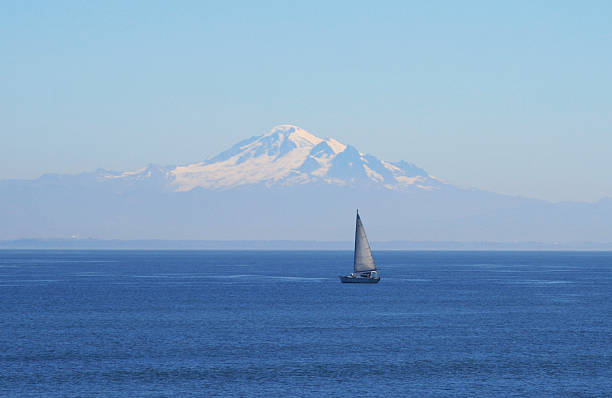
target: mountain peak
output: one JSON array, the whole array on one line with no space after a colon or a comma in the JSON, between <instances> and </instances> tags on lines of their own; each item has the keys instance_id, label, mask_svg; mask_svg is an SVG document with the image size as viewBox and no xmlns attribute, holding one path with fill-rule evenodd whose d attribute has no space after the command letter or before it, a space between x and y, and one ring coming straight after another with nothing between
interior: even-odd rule
<instances>
[{"instance_id":1,"label":"mountain peak","mask_svg":"<svg viewBox=\"0 0 612 398\"><path fill-rule=\"evenodd\" d=\"M298 126L290 124L281 124L271 129L261 137L274 137L283 140L287 138L298 146L316 146L322 143L326 143L335 154L343 152L348 146L333 138L328 137L324 138L318 136Z\"/></svg>"},{"instance_id":2,"label":"mountain peak","mask_svg":"<svg viewBox=\"0 0 612 398\"><path fill-rule=\"evenodd\" d=\"M298 146L315 146L325 140L297 126L289 124L283 124L275 127L268 131L263 137L276 137L283 140L288 139Z\"/></svg>"},{"instance_id":3,"label":"mountain peak","mask_svg":"<svg viewBox=\"0 0 612 398\"><path fill-rule=\"evenodd\" d=\"M163 169L173 191L188 191L197 187L216 190L230 189L239 186L260 184L288 186L297 184L318 183L337 185L372 185L392 190L419 189L438 189L440 185L439 181L429 176L424 170L405 162L395 163L383 161L371 155L365 155L352 146L344 144L332 138L321 138L297 126L289 124L282 124L270 129L267 133L241 141L222 153L205 161L172 168ZM119 176L126 179L128 174L124 173ZM139 171L136 175L140 176L145 171Z\"/></svg>"},{"instance_id":4,"label":"mountain peak","mask_svg":"<svg viewBox=\"0 0 612 398\"><path fill-rule=\"evenodd\" d=\"M287 135L300 131L306 131L298 126L290 124L281 124L274 127L267 132L264 136L268 136L276 134L283 134ZM307 134L312 135L311 133L306 132Z\"/></svg>"}]
</instances>

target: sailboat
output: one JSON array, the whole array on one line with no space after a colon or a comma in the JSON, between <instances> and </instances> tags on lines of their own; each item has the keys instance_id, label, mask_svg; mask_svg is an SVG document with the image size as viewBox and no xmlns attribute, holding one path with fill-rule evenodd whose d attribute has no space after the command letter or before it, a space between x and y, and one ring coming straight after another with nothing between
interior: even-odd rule
<instances>
[{"instance_id":1,"label":"sailboat","mask_svg":"<svg viewBox=\"0 0 612 398\"><path fill-rule=\"evenodd\" d=\"M354 271L352 274L345 276L339 276L342 283L377 283L380 281L369 243L366 236L365 231L357 209L355 239L354 262Z\"/></svg>"}]
</instances>

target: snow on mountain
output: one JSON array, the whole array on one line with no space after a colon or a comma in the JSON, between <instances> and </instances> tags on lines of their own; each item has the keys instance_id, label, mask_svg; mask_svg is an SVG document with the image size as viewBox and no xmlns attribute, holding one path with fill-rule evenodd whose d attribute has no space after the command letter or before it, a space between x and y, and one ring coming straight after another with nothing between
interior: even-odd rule
<instances>
[{"instance_id":1,"label":"snow on mountain","mask_svg":"<svg viewBox=\"0 0 612 398\"><path fill-rule=\"evenodd\" d=\"M188 191L198 187L217 190L252 184L281 185L290 185L317 182L344 186L362 183L377 185L393 190L404 189L410 187L429 190L438 188L442 183L419 168L407 162L392 162L382 161L371 155L365 155L352 146L344 144L332 138L321 138L305 130L293 125L281 125L260 136L255 136L240 142L229 149L206 161L177 167L167 172L173 188L177 191ZM136 172L130 174L122 173L126 177L140 174Z\"/></svg>"},{"instance_id":2,"label":"snow on mountain","mask_svg":"<svg viewBox=\"0 0 612 398\"><path fill-rule=\"evenodd\" d=\"M116 172L99 169L96 173L96 179L99 181L119 180L128 181L133 181L133 182L153 179L158 180L167 180L170 175L171 168L158 165L151 164L135 171Z\"/></svg>"},{"instance_id":3,"label":"snow on mountain","mask_svg":"<svg viewBox=\"0 0 612 398\"><path fill-rule=\"evenodd\" d=\"M451 186L431 176L424 170L410 163L384 161L330 138L321 138L295 126L281 125L260 136L252 137L205 161L176 167L152 165L133 171L110 171L101 169L82 174L47 174L35 180L0 180L0 239L15 239L26 236L39 238L77 235L114 239L133 239L137 238L230 240L241 239L351 240L350 220L355 208L366 209L372 233L379 240L450 241L612 241L612 200L608 199L595 203L553 203ZM234 189L248 186L249 190Z\"/></svg>"}]
</instances>

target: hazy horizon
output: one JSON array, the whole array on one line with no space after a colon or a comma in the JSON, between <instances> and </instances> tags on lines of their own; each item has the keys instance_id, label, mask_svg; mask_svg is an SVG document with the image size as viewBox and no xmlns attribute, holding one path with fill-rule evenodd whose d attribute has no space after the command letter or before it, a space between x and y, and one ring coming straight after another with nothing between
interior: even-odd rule
<instances>
[{"instance_id":1,"label":"hazy horizon","mask_svg":"<svg viewBox=\"0 0 612 398\"><path fill-rule=\"evenodd\" d=\"M0 250L167 250L171 251L176 250L224 250L289 251L354 251L354 242L349 240L343 241L315 240L186 240L140 239L123 240L119 239L109 240L79 237L73 238L0 240ZM505 242L483 241L380 241L372 240L370 243L373 251L612 251L612 242L542 242L527 241Z\"/></svg>"}]
</instances>

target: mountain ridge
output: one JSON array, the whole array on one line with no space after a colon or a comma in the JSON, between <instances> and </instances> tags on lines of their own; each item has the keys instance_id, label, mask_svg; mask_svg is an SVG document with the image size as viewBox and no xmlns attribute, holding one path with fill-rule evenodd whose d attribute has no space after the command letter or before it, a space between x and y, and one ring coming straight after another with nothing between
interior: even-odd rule
<instances>
[{"instance_id":1,"label":"mountain ridge","mask_svg":"<svg viewBox=\"0 0 612 398\"><path fill-rule=\"evenodd\" d=\"M239 186L263 184L269 186L275 185L286 186L316 182L344 186L359 184L379 185L387 189L401 190L410 189L437 189L445 183L428 174L425 170L404 160L397 162L381 160L374 155L363 153L353 146L344 144L333 138L322 138L294 125L285 124L274 127L265 134L251 137L241 141L224 151L205 160L181 165L168 165L150 164L137 170L117 171L103 169L75 174L45 174L34 180L43 181L92 178L97 182L135 183L150 180L164 186L165 191L186 192L198 187L215 190L231 189Z\"/></svg>"},{"instance_id":2,"label":"mountain ridge","mask_svg":"<svg viewBox=\"0 0 612 398\"><path fill-rule=\"evenodd\" d=\"M424 189L435 189L441 182L427 174L424 170L404 161L397 163L382 161L372 155L362 153L352 146L344 144L333 138L322 138L296 126L286 124L277 126L260 136L254 136L242 141L223 152L205 161L177 167L169 172L173 179L173 185L177 191L187 191L197 187L213 189L227 189L242 185L263 183L269 185L290 185L317 182L340 185L350 185L360 182L372 184L381 184L388 189L404 189L411 185Z\"/></svg>"},{"instance_id":3,"label":"mountain ridge","mask_svg":"<svg viewBox=\"0 0 612 398\"><path fill-rule=\"evenodd\" d=\"M0 180L0 239L47 238L62 236L89 236L100 239L172 239L233 240L274 239L344 241L352 239L354 208L362 209L369 235L374 241L393 240L426 241L612 241L612 199L603 198L596 203L574 202L551 203L547 201L506 195L448 184L415 165L404 161L388 162L332 139L318 137L293 125L282 125L262 135L251 137L206 160L177 166L148 165L140 169L128 171L97 170L73 175L47 174L35 180Z\"/></svg>"}]
</instances>

